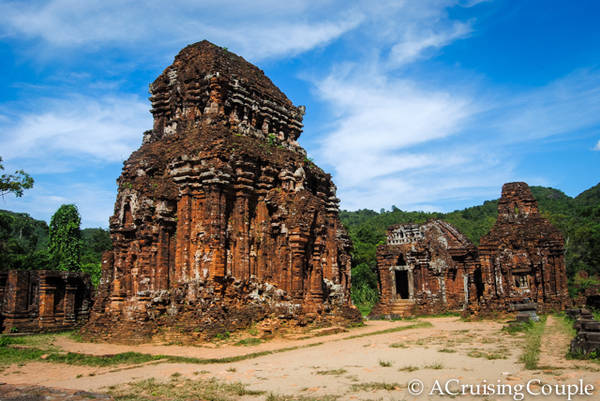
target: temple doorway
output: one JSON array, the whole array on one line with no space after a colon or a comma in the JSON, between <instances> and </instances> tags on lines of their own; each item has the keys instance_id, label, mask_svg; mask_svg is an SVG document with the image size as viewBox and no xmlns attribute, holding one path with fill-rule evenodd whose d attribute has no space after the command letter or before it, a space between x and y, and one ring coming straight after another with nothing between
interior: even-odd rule
<instances>
[{"instance_id":1,"label":"temple doorway","mask_svg":"<svg viewBox=\"0 0 600 401\"><path fill-rule=\"evenodd\" d=\"M408 270L395 270L395 276L396 294L398 298L405 299L409 299L410 297L409 291L408 274Z\"/></svg>"}]
</instances>

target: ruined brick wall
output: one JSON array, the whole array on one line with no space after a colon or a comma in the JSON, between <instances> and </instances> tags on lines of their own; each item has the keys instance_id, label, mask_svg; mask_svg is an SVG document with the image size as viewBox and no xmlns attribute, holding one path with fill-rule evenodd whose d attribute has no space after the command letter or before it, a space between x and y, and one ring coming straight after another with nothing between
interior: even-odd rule
<instances>
[{"instance_id":1,"label":"ruined brick wall","mask_svg":"<svg viewBox=\"0 0 600 401\"><path fill-rule=\"evenodd\" d=\"M28 332L51 331L71 328L87 322L91 305L92 293L91 283L88 274L79 272L53 271L43 270L35 271L11 270L4 272L0 272L0 281L2 298L0 312L1 331L6 332Z\"/></svg>"},{"instance_id":2,"label":"ruined brick wall","mask_svg":"<svg viewBox=\"0 0 600 401\"><path fill-rule=\"evenodd\" d=\"M498 206L498 219L490 232L481 239L479 249L482 280L485 288L480 304L472 306L475 310L479 308L491 310L508 310L508 304L524 302L525 298L537 303L540 310L562 309L569 303L564 255L564 240L559 230L539 214L537 203L526 183L522 182L504 184Z\"/></svg>"},{"instance_id":3,"label":"ruined brick wall","mask_svg":"<svg viewBox=\"0 0 600 401\"><path fill-rule=\"evenodd\" d=\"M380 300L371 313L373 316L406 315L418 313L437 313L452 310L462 310L466 308L470 296L475 297L475 284L473 280L473 272L476 267L476 249L465 236L448 223L438 220L433 220L422 225L408 224L391 226L388 231L386 244L377 247L377 264L380 294Z\"/></svg>"},{"instance_id":4,"label":"ruined brick wall","mask_svg":"<svg viewBox=\"0 0 600 401\"><path fill-rule=\"evenodd\" d=\"M92 319L86 330L92 334L110 335L114 338L131 337L132 332L146 338L159 332L160 327L175 327L183 333L206 333L239 328L271 315L307 320L337 317L356 319L360 318L350 301L350 242L338 218L338 201L331 178L309 160L296 140L301 133L304 108L295 106L259 69L237 56L204 40L186 47L150 87L154 128L144 134L143 145L126 161L120 179L115 211L109 222L114 250L104 255L102 280Z\"/></svg>"}]
</instances>

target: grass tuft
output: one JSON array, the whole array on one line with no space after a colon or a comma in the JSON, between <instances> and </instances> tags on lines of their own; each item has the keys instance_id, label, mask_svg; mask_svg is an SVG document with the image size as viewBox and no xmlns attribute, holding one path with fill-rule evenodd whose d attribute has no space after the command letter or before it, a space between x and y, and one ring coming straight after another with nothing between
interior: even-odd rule
<instances>
[{"instance_id":1,"label":"grass tuft","mask_svg":"<svg viewBox=\"0 0 600 401\"><path fill-rule=\"evenodd\" d=\"M401 389L403 387L398 383L374 382L368 382L366 383L359 383L351 385L351 390L355 392L360 391L377 391L379 390L392 391Z\"/></svg>"},{"instance_id":2,"label":"grass tuft","mask_svg":"<svg viewBox=\"0 0 600 401\"><path fill-rule=\"evenodd\" d=\"M316 372L317 375L341 375L348 372L346 370L342 368L341 368L339 369L325 370L321 370Z\"/></svg>"},{"instance_id":3,"label":"grass tuft","mask_svg":"<svg viewBox=\"0 0 600 401\"><path fill-rule=\"evenodd\" d=\"M244 339L238 341L233 345L237 346L251 346L260 344L263 341L259 338L252 337Z\"/></svg>"}]
</instances>

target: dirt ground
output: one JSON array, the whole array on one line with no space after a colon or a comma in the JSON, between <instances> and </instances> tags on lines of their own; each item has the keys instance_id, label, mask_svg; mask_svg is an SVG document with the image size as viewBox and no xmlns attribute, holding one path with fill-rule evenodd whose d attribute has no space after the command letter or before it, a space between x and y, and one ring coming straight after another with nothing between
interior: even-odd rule
<instances>
[{"instance_id":1,"label":"dirt ground","mask_svg":"<svg viewBox=\"0 0 600 401\"><path fill-rule=\"evenodd\" d=\"M526 370L519 360L525 343L524 333L509 334L501 330L504 322L490 320L466 322L456 317L426 318L418 320L430 322L432 326L388 333L376 333L394 327L414 325L416 321L370 321L363 327L340 333L299 340L273 340L254 346L244 347L229 345L199 347L146 345L132 346L76 342L65 336L57 336L52 345L66 351L102 355L131 351L144 353L202 358L219 358L298 347L294 349L229 363L199 364L156 361L134 366L115 366L100 368L48 363L43 361L11 366L0 374L0 382L18 385L38 385L64 389L103 392L121 388L129 383L152 378L160 381L215 378L223 382L242 382L248 389L265 392L259 395L242 395L239 400L265 400L270 393L288 396L292 399L320 400L332 395L340 400L438 400L447 382L451 392L460 391L458 385L509 385L513 387L533 380L530 391L539 392L543 384L558 385L583 381L584 385L594 385L593 396L579 395L571 399L600 400L600 363L568 360L564 357L571 339L560 326L560 320L549 315L542 339L538 370ZM522 399L517 395L491 395L448 395L444 397L484 400ZM522 389L524 399L567 400L567 395L535 396ZM414 380L422 381L425 390L419 395L410 395L409 388L419 390Z\"/></svg>"}]
</instances>

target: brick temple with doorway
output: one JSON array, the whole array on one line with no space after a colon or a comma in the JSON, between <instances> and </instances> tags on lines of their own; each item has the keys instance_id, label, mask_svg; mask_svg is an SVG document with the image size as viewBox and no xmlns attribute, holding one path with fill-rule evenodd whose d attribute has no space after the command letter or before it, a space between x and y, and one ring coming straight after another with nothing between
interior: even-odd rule
<instances>
[{"instance_id":1,"label":"brick temple with doorway","mask_svg":"<svg viewBox=\"0 0 600 401\"><path fill-rule=\"evenodd\" d=\"M432 220L423 224L405 224L391 226L387 232L386 244L377 247L377 269L380 297L380 302L372 309L371 316L393 317L456 311L468 311L472 313L496 311L510 311L514 304L534 302L539 312L564 309L569 302L564 254L564 240L559 230L539 213L537 202L525 182L506 183L502 189L502 195L498 202L498 218L489 233L482 237L478 249L451 224L438 220Z\"/></svg>"},{"instance_id":2,"label":"brick temple with doorway","mask_svg":"<svg viewBox=\"0 0 600 401\"><path fill-rule=\"evenodd\" d=\"M405 316L415 314L439 313L448 310L463 310L476 290L472 278L477 262L475 246L453 226L441 220L433 220L423 224L407 224L391 226L388 230L386 244L377 248L377 263L379 283L380 301L371 312L371 316Z\"/></svg>"}]
</instances>

